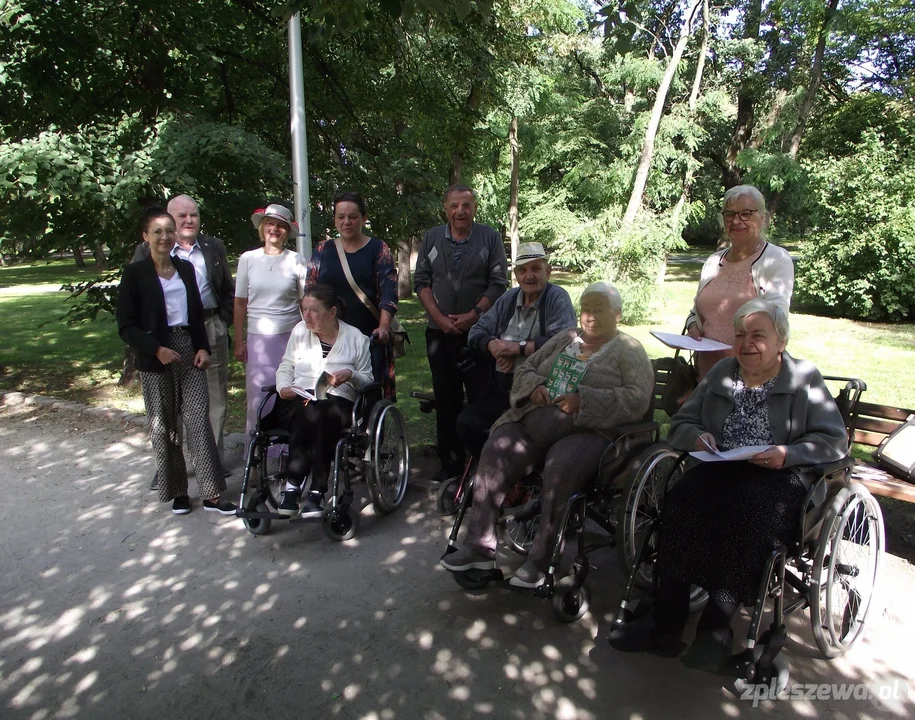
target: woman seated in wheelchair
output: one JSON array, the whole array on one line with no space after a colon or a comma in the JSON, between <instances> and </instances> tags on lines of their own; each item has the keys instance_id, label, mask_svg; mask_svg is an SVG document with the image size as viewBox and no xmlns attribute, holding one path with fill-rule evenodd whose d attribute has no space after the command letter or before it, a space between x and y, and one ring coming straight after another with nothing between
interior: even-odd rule
<instances>
[{"instance_id":1,"label":"woman seated in wheelchair","mask_svg":"<svg viewBox=\"0 0 915 720\"><path fill-rule=\"evenodd\" d=\"M617 330L623 304L617 289L601 281L586 288L580 300L580 328L569 328L555 335L516 370L510 398L511 406L496 422L479 458L464 547L443 556L441 566L452 572L495 569L496 524L506 493L515 483L542 466L542 509L540 526L528 559L509 581L511 585L525 589L542 586L556 534L569 498L596 477L602 452L609 444L608 435L615 426L641 419L649 407L653 384L652 368L643 346L634 338Z\"/></svg>"},{"instance_id":2,"label":"woman seated in wheelchair","mask_svg":"<svg viewBox=\"0 0 915 720\"><path fill-rule=\"evenodd\" d=\"M304 320L296 325L288 342L285 353L276 373L277 398L272 410L261 422L265 430L280 428L289 432L289 456L286 471L286 484L277 513L288 516L321 517L324 511L324 498L336 444L351 421L352 410L358 390L373 382L369 339L358 330L342 321L345 307L335 290L328 285L317 284L306 287L301 305ZM299 502L305 479L311 473L311 487L300 509ZM295 391L305 391L318 399L306 399Z\"/></svg>"},{"instance_id":3,"label":"woman seated in wheelchair","mask_svg":"<svg viewBox=\"0 0 915 720\"><path fill-rule=\"evenodd\" d=\"M746 461L706 462L691 468L670 489L662 506L657 551L659 578L657 602L651 614L612 630L609 643L619 651L649 651L672 658L681 652L681 635L687 619L691 583L705 589L710 597L699 621L696 637L682 661L690 667L714 671L722 669L730 655L733 634L729 626L739 604L754 605L768 557L774 549L798 538L801 507L812 478L803 467L842 459L848 450L846 430L840 413L819 372L811 363L794 358L784 351L789 337L788 316L782 304L757 298L741 306L734 317L736 358L719 360L672 420L668 441L677 451L726 450L740 447L767 446Z\"/></svg>"}]
</instances>

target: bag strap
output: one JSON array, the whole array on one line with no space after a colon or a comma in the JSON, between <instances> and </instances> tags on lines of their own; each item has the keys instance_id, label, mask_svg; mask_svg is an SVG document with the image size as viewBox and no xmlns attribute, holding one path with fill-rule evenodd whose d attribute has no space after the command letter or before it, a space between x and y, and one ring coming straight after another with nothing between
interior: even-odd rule
<instances>
[{"instance_id":1,"label":"bag strap","mask_svg":"<svg viewBox=\"0 0 915 720\"><path fill-rule=\"evenodd\" d=\"M338 237L334 243L344 274L350 287L361 301L376 319L380 321L380 314L378 310L363 291L356 283L351 272L341 241Z\"/></svg>"}]
</instances>

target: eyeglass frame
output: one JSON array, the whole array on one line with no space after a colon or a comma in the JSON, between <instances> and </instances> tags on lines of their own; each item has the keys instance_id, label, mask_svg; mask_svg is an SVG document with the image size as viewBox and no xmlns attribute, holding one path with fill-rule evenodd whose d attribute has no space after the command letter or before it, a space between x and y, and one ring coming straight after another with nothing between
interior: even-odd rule
<instances>
[{"instance_id":1,"label":"eyeglass frame","mask_svg":"<svg viewBox=\"0 0 915 720\"><path fill-rule=\"evenodd\" d=\"M725 224L731 224L737 217L743 222L748 222L752 217L754 213L761 212L757 209L745 209L740 211L723 211L720 213ZM747 217L743 217L745 213Z\"/></svg>"}]
</instances>

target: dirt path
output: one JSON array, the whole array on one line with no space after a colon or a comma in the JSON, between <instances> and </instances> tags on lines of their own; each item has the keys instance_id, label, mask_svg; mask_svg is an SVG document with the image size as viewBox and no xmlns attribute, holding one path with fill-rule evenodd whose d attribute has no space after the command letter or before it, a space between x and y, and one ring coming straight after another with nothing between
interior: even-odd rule
<instances>
[{"instance_id":1,"label":"dirt path","mask_svg":"<svg viewBox=\"0 0 915 720\"><path fill-rule=\"evenodd\" d=\"M475 598L462 593L436 562L444 548L447 524L435 515L430 493L416 488L407 495L407 506L389 518L375 518L367 506L359 538L345 545L330 543L317 525L279 526L262 539L250 536L239 521L200 511L176 518L147 490L152 467L145 436L133 426L26 406L0 407L0 482L5 493L0 515L0 715L4 720L60 718L342 718L387 720L485 717L500 720L695 717L913 717L915 695L886 702L828 700L767 702L757 709L724 690L719 678L686 670L678 662L613 653L605 641L622 586L612 550L595 556L599 569L592 574L593 613L574 626L556 624L545 602L495 590ZM787 654L796 683L856 683L915 678L915 570L889 556L884 577L885 612L874 614L863 642L847 657L830 663L817 658L806 619L796 618ZM229 489L236 492L241 478L234 476Z\"/></svg>"}]
</instances>

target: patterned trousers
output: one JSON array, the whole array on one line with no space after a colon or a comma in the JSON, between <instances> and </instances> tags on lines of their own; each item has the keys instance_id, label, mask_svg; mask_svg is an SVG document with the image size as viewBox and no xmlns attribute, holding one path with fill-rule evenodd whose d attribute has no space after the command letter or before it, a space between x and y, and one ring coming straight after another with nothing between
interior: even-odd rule
<instances>
[{"instance_id":1,"label":"patterned trousers","mask_svg":"<svg viewBox=\"0 0 915 720\"><path fill-rule=\"evenodd\" d=\"M501 425L493 432L483 448L474 481L472 506L468 512L468 530L465 543L491 555L497 548L496 522L508 490L517 482L543 465L542 477L543 483L541 520L529 558L543 569L548 562L566 505L571 495L585 487L597 474L601 455L610 441L590 430L574 426L573 416L562 413L556 406L544 406L531 411L518 422Z\"/></svg>"},{"instance_id":2,"label":"patterned trousers","mask_svg":"<svg viewBox=\"0 0 915 720\"><path fill-rule=\"evenodd\" d=\"M223 467L216 446L209 418L208 390L206 372L193 367L194 350L190 335L184 328L173 328L167 346L179 354L182 360L166 366L165 372L140 372L148 423L148 429L157 467L159 499L163 503L188 494L187 472L182 447L179 419L182 414L187 433L187 442L196 470L196 479L202 499L211 499L226 490Z\"/></svg>"}]
</instances>

